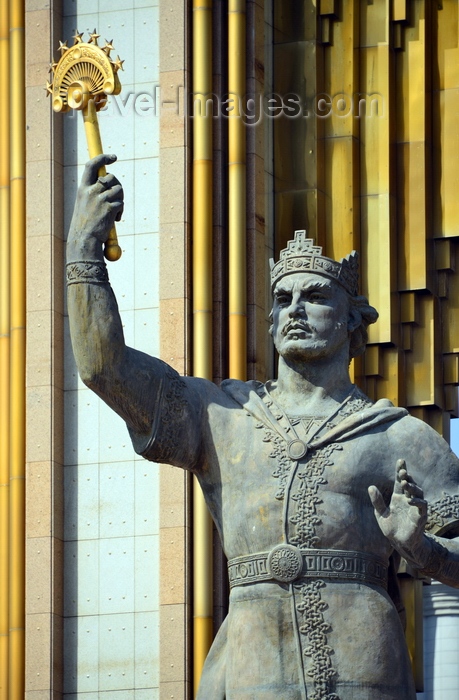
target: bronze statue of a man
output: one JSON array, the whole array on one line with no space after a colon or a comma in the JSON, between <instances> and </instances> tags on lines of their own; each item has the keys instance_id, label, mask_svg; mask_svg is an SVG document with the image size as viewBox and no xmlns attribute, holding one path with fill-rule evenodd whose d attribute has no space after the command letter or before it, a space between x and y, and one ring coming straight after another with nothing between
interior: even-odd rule
<instances>
[{"instance_id":1,"label":"bronze statue of a man","mask_svg":"<svg viewBox=\"0 0 459 700\"><path fill-rule=\"evenodd\" d=\"M384 399L373 404L349 379L349 359L364 351L368 324L376 321L377 313L358 292L357 254L353 253L339 263L323 256L320 249L298 231L271 271L274 298L271 333L279 355L278 380L266 382L227 380L219 387L204 379L179 376L169 365L125 346L120 318L102 256L102 244L122 207L122 188L112 174L98 180L98 167L112 161L107 155L89 161L80 187L68 242L68 305L74 351L82 380L126 420L136 451L148 459L192 470L198 477L229 561L230 596L229 614L215 640L205 666L198 698L211 700L414 700L415 692L400 616L401 608L395 573L401 555L416 569L447 584L459 587L459 546L452 538L459 533L459 461L433 429Z\"/></svg>"}]
</instances>

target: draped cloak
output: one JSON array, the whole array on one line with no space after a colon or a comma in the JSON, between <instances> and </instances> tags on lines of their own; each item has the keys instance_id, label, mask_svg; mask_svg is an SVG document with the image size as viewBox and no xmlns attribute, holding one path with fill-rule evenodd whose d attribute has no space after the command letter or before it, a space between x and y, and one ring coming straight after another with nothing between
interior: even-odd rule
<instances>
[{"instance_id":1,"label":"draped cloak","mask_svg":"<svg viewBox=\"0 0 459 700\"><path fill-rule=\"evenodd\" d=\"M366 582L301 576L294 582L258 581L232 588L228 615L216 636L205 665L197 699L203 700L415 700L414 686L400 617L401 607L395 573L398 557L377 524L367 490L374 483L388 503L393 489L396 459L405 458L409 472L423 489L430 508L427 529L448 538L459 535L459 462L444 440L430 427L384 399L373 404L357 388L337 412L325 420L303 414L301 405L294 416L288 416L272 401L267 384L227 380L219 387L203 379L184 378L157 359L154 374L139 378L139 392L148 394L151 405L151 430L148 436L130 432L136 451L148 459L190 469L197 475L228 560L269 551L282 542L309 549L343 550L375 556L389 566L388 587ZM292 460L287 449L289 440L299 438L309 445L305 456Z\"/></svg>"}]
</instances>

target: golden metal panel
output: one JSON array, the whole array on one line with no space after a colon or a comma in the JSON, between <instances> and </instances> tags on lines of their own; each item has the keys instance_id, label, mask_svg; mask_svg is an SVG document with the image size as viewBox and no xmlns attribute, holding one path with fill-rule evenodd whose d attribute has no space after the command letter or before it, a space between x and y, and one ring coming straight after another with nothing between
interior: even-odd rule
<instances>
[{"instance_id":1,"label":"golden metal panel","mask_svg":"<svg viewBox=\"0 0 459 700\"><path fill-rule=\"evenodd\" d=\"M396 105L397 113L397 141L401 142L414 141L424 141L426 137L426 48L425 20L418 17L415 26L405 29L405 50L397 53L396 59L397 81ZM423 3L416 3L418 10L422 9Z\"/></svg>"},{"instance_id":2,"label":"golden metal panel","mask_svg":"<svg viewBox=\"0 0 459 700\"><path fill-rule=\"evenodd\" d=\"M390 190L390 122L389 118L390 102L390 87L389 83L390 69L390 52L386 45L361 50L361 58L360 91L366 95L376 95L373 105L372 117L360 118L360 140L363 145L361 156L361 182L362 194L389 194Z\"/></svg>"},{"instance_id":3,"label":"golden metal panel","mask_svg":"<svg viewBox=\"0 0 459 700\"><path fill-rule=\"evenodd\" d=\"M376 2L369 3L362 0L359 4L360 6L360 47L375 47L382 44L388 44L389 38L390 0L376 0Z\"/></svg>"},{"instance_id":4,"label":"golden metal panel","mask_svg":"<svg viewBox=\"0 0 459 700\"><path fill-rule=\"evenodd\" d=\"M449 282L448 278L449 276L447 272L441 271L437 275L437 290L439 298L447 298L449 295Z\"/></svg>"},{"instance_id":5,"label":"golden metal panel","mask_svg":"<svg viewBox=\"0 0 459 700\"><path fill-rule=\"evenodd\" d=\"M362 269L361 280L362 292L378 310L380 315L377 323L369 327L369 343L392 342L391 315L391 290L392 268L390 237L391 225L391 197L385 193L379 196L361 197L361 249Z\"/></svg>"},{"instance_id":6,"label":"golden metal panel","mask_svg":"<svg viewBox=\"0 0 459 700\"><path fill-rule=\"evenodd\" d=\"M295 229L307 229L309 235L321 244L325 244L324 207L324 168L323 141L324 119L314 119L311 114L309 118L288 119L283 117L272 120L274 159L274 222L276 254L283 248ZM274 88L277 93L284 95L291 93L297 94L308 110L314 105L316 96L323 93L323 46L317 43L315 28L316 6L311 2L303 3L301 12L296 5L277 1L274 6L276 23L282 19L283 34L281 43L274 44L273 60L276 67Z\"/></svg>"},{"instance_id":7,"label":"golden metal panel","mask_svg":"<svg viewBox=\"0 0 459 700\"><path fill-rule=\"evenodd\" d=\"M457 16L454 27L455 29L456 42L454 48L445 48L444 53L444 83L443 88L446 90L459 87L459 48L457 48L458 42L458 19ZM457 10L457 3L450 2L449 5L456 5L456 12Z\"/></svg>"},{"instance_id":8,"label":"golden metal panel","mask_svg":"<svg viewBox=\"0 0 459 700\"><path fill-rule=\"evenodd\" d=\"M413 350L406 355L406 370L407 406L412 407L434 405L439 401L438 392L438 378L435 351L437 341L434 331L434 298L429 295L419 295L417 300L419 317L419 326L413 328Z\"/></svg>"},{"instance_id":9,"label":"golden metal panel","mask_svg":"<svg viewBox=\"0 0 459 700\"><path fill-rule=\"evenodd\" d=\"M400 589L404 606L405 606L407 623L405 633L406 639L414 676L416 691L421 693L424 689L423 646L423 582L410 576L399 577Z\"/></svg>"},{"instance_id":10,"label":"golden metal panel","mask_svg":"<svg viewBox=\"0 0 459 700\"><path fill-rule=\"evenodd\" d=\"M400 23L395 23L393 29L393 45L394 49L398 50L403 48L403 32L404 26Z\"/></svg>"},{"instance_id":11,"label":"golden metal panel","mask_svg":"<svg viewBox=\"0 0 459 700\"><path fill-rule=\"evenodd\" d=\"M445 384L459 384L459 356L456 354L444 354L443 357L443 380Z\"/></svg>"},{"instance_id":12,"label":"golden metal panel","mask_svg":"<svg viewBox=\"0 0 459 700\"><path fill-rule=\"evenodd\" d=\"M323 161L323 147L322 136L325 119L281 117L273 120L274 142L275 190L285 189L322 187L321 176ZM274 62L280 67L276 72L275 92L284 95L291 93L297 94L301 103L308 106L314 104L315 97L323 91L318 79L322 50L311 42L286 42L274 47Z\"/></svg>"},{"instance_id":13,"label":"golden metal panel","mask_svg":"<svg viewBox=\"0 0 459 700\"><path fill-rule=\"evenodd\" d=\"M367 347L365 355L365 372L366 376L375 376L379 377L383 376L382 357L382 348L378 345L371 345Z\"/></svg>"},{"instance_id":14,"label":"golden metal panel","mask_svg":"<svg viewBox=\"0 0 459 700\"><path fill-rule=\"evenodd\" d=\"M321 41L323 45L331 45L333 38L333 24L332 19L328 16L323 16L321 24Z\"/></svg>"},{"instance_id":15,"label":"golden metal panel","mask_svg":"<svg viewBox=\"0 0 459 700\"><path fill-rule=\"evenodd\" d=\"M442 299L441 304L442 332L442 353L459 353L459 275L455 274L448 275L449 289L448 298ZM459 264L458 255L458 247L454 245L454 251L456 266Z\"/></svg>"},{"instance_id":16,"label":"golden metal panel","mask_svg":"<svg viewBox=\"0 0 459 700\"><path fill-rule=\"evenodd\" d=\"M404 324L409 323L417 323L417 315L416 294L413 292L408 292L400 295L400 322Z\"/></svg>"},{"instance_id":17,"label":"golden metal panel","mask_svg":"<svg viewBox=\"0 0 459 700\"><path fill-rule=\"evenodd\" d=\"M454 55L458 50L459 41L458 43L459 34L458 30L459 14L458 3L453 0L447 0L443 5L442 10L436 13L437 40L435 48L437 55L435 58L435 63L437 70L434 74L434 90L440 90L458 86L458 82L454 81L454 60L457 65L457 58L455 59Z\"/></svg>"},{"instance_id":18,"label":"golden metal panel","mask_svg":"<svg viewBox=\"0 0 459 700\"><path fill-rule=\"evenodd\" d=\"M394 405L401 406L405 406L405 389L403 367L403 359L401 351L393 347L386 347L382 349L382 377L376 379L373 394L373 399L378 400L382 398L387 398L392 401Z\"/></svg>"},{"instance_id":19,"label":"golden metal panel","mask_svg":"<svg viewBox=\"0 0 459 700\"><path fill-rule=\"evenodd\" d=\"M348 254L351 250L360 248L359 203L357 198L358 192L358 142L351 136L346 137L325 139L325 160L326 164L325 183L326 198L325 203L326 238L325 252L328 256L338 259Z\"/></svg>"},{"instance_id":20,"label":"golden metal panel","mask_svg":"<svg viewBox=\"0 0 459 700\"><path fill-rule=\"evenodd\" d=\"M407 0L393 0L392 19L397 22L398 21L403 21L407 19Z\"/></svg>"},{"instance_id":21,"label":"golden metal panel","mask_svg":"<svg viewBox=\"0 0 459 700\"><path fill-rule=\"evenodd\" d=\"M405 351L411 351L413 346L413 329L411 325L403 325L402 328L401 349Z\"/></svg>"},{"instance_id":22,"label":"golden metal panel","mask_svg":"<svg viewBox=\"0 0 459 700\"><path fill-rule=\"evenodd\" d=\"M325 195L317 189L303 190L299 190L275 193L275 211L274 230L279 234L279 248L284 247L291 236L291 232L305 227L309 237L313 238L317 244L325 246L325 229L324 225Z\"/></svg>"},{"instance_id":23,"label":"golden metal panel","mask_svg":"<svg viewBox=\"0 0 459 700\"><path fill-rule=\"evenodd\" d=\"M293 40L298 41L311 40L315 42L318 38L318 23L317 0L305 0L299 3L285 2L285 0L274 0L273 5L273 16L274 42L291 41Z\"/></svg>"},{"instance_id":24,"label":"golden metal panel","mask_svg":"<svg viewBox=\"0 0 459 700\"><path fill-rule=\"evenodd\" d=\"M449 385L444 386L445 398L445 411L449 412L453 418L458 418L459 413L458 391L457 386Z\"/></svg>"},{"instance_id":25,"label":"golden metal panel","mask_svg":"<svg viewBox=\"0 0 459 700\"><path fill-rule=\"evenodd\" d=\"M427 269L430 262L427 258L426 238L428 234L427 227L427 198L425 177L426 157L424 142L398 144L397 148L398 156L398 172L397 176L398 184L398 247L398 270L399 290L425 289L427 285Z\"/></svg>"},{"instance_id":26,"label":"golden metal panel","mask_svg":"<svg viewBox=\"0 0 459 700\"><path fill-rule=\"evenodd\" d=\"M455 271L455 255L454 246L451 240L447 239L435 241L435 270L445 270L453 272Z\"/></svg>"},{"instance_id":27,"label":"golden metal panel","mask_svg":"<svg viewBox=\"0 0 459 700\"><path fill-rule=\"evenodd\" d=\"M333 43L324 51L324 92L330 96L330 114L324 121L324 137L347 136L352 135L358 137L360 120L354 117L354 97L358 90L359 57L358 53L359 37L359 17L357 9L359 0L351 0L343 5L341 21L334 23L333 32Z\"/></svg>"},{"instance_id":28,"label":"golden metal panel","mask_svg":"<svg viewBox=\"0 0 459 700\"><path fill-rule=\"evenodd\" d=\"M459 132L457 115L459 114L459 88L440 91L438 98L438 112L434 121L434 133L436 137L434 143L434 149L436 153L440 153L440 158L437 157L435 167L434 189L435 195L434 230L436 236L450 237L459 235L459 210L457 153L459 153ZM440 140L438 144L438 135Z\"/></svg>"},{"instance_id":29,"label":"golden metal panel","mask_svg":"<svg viewBox=\"0 0 459 700\"><path fill-rule=\"evenodd\" d=\"M323 154L316 153L309 162L302 152L296 159L285 156L308 138L311 152L319 139L310 120L303 127L305 132L294 139L292 130L278 131L275 141L276 185L276 228L280 225L291 231L304 210L310 232L324 246L327 254L340 258L352 245L360 249L362 260L362 289L381 313L380 321L369 329L371 347L365 369L367 389L375 398L387 394L401 404L405 401L402 371L406 362L408 400L411 406L427 406L424 417L443 431L442 365L439 357L438 306L432 297L398 292L434 289L438 295L448 295L443 304L447 329L443 331L444 352L459 352L459 307L459 283L454 281L455 253L447 241L434 246L429 237L459 237L459 204L455 155L459 150L459 133L455 117L459 112L459 61L458 2L445 3L443 11L428 1L378 0L371 2L342 2L340 22L333 22L333 43L323 49L324 62L307 53L309 74L306 87L335 96L356 93L375 97L376 115L355 114L343 118L332 112L329 118L316 120L323 133ZM293 44L278 51L286 58L282 84L287 85L298 64ZM391 20L398 22L404 50L396 55L389 43ZM328 18L333 16L334 3L321 2L317 11ZM432 223L431 192L436 203L434 227ZM376 348L377 343L393 343L395 347ZM324 205L325 227L318 225ZM457 376L445 368L445 378L453 379ZM297 39L291 22L296 12L290 11L290 28ZM430 72L438 62L439 74ZM308 186L297 186L300 179ZM323 173L323 187L318 183Z\"/></svg>"},{"instance_id":30,"label":"golden metal panel","mask_svg":"<svg viewBox=\"0 0 459 700\"><path fill-rule=\"evenodd\" d=\"M338 0L320 0L320 15L337 15L338 11Z\"/></svg>"}]
</instances>

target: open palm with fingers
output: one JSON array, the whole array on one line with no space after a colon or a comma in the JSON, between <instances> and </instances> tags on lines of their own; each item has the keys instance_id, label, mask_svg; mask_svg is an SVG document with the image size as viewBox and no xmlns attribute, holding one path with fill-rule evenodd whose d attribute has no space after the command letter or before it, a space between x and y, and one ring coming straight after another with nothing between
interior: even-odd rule
<instances>
[{"instance_id":1,"label":"open palm with fingers","mask_svg":"<svg viewBox=\"0 0 459 700\"><path fill-rule=\"evenodd\" d=\"M399 459L396 464L395 482L392 496L389 505L387 506L379 489L375 486L370 486L368 492L373 505L376 519L381 530L398 552L404 557L413 563L418 564L417 559L418 550L422 549L422 540L427 517L427 503L424 499L422 490L415 482L406 469L405 460Z\"/></svg>"}]
</instances>

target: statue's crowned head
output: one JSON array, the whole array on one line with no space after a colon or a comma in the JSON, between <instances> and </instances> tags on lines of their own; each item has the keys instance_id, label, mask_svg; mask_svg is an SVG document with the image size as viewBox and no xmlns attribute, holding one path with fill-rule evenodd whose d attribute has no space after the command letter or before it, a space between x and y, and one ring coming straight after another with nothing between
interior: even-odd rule
<instances>
[{"instance_id":1,"label":"statue's crowned head","mask_svg":"<svg viewBox=\"0 0 459 700\"><path fill-rule=\"evenodd\" d=\"M339 262L322 255L322 247L314 245L313 239L307 238L305 230L297 230L294 235L294 239L289 241L286 248L281 251L279 260L276 264L271 258L270 262L271 274L271 285L273 290L278 281L287 274L302 272L308 272L318 274L337 281L351 296L358 296L359 272L358 252L353 251Z\"/></svg>"},{"instance_id":2,"label":"statue's crowned head","mask_svg":"<svg viewBox=\"0 0 459 700\"><path fill-rule=\"evenodd\" d=\"M367 329L369 325L376 322L378 315L376 309L369 304L367 298L359 294L359 256L357 251L353 251L339 262L322 255L322 247L315 245L313 239L307 238L306 230L297 230L294 234L294 238L288 242L287 247L281 251L278 262L270 259L271 288L274 293L278 282L288 275L309 273L313 275L318 275L333 280L346 294L349 300L349 316L353 318L352 329L349 334L350 341L349 352L350 359L363 353L368 341L368 334Z\"/></svg>"}]
</instances>

